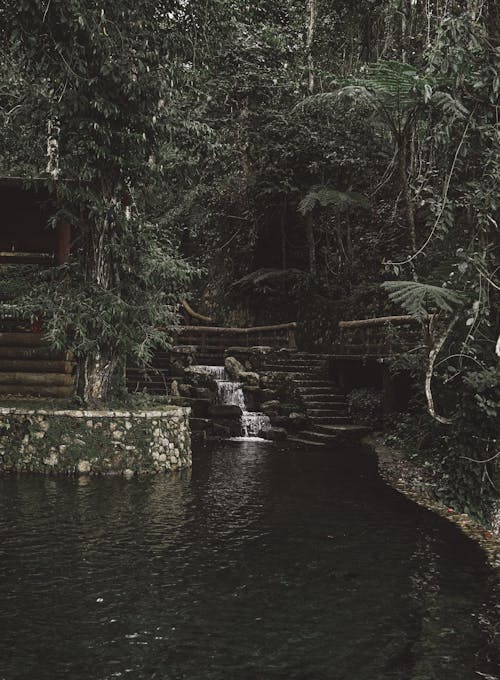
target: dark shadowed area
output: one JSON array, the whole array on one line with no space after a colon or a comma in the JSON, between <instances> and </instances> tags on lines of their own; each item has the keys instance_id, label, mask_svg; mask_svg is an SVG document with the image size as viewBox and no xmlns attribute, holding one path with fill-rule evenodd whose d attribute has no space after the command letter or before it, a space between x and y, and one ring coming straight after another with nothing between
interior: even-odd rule
<instances>
[{"instance_id":1,"label":"dark shadowed area","mask_svg":"<svg viewBox=\"0 0 500 680\"><path fill-rule=\"evenodd\" d=\"M140 679L256 679L457 680L493 676L498 658L488 638L492 625L492 580L480 549L453 526L406 500L379 480L373 458L360 452L295 453L253 443L229 443L196 453L192 472L136 479L0 477L0 680L102 680L121 677Z\"/></svg>"}]
</instances>

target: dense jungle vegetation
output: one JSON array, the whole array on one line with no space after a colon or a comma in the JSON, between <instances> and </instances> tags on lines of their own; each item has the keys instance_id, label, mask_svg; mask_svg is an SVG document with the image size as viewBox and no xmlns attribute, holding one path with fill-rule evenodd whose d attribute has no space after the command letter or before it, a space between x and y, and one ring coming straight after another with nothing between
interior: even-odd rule
<instances>
[{"instance_id":1,"label":"dense jungle vegetation","mask_svg":"<svg viewBox=\"0 0 500 680\"><path fill-rule=\"evenodd\" d=\"M390 425L399 440L440 483L439 494L453 506L482 514L494 496L500 380L495 346L498 330L498 271L500 12L494 0L222 0L196 1L1 0L0 7L1 58L0 73L1 175L45 179L60 213L79 229L70 263L41 276L3 277L2 287L27 314L43 309L48 337L56 347L72 347L85 365L85 400L105 400L113 371L124 354L146 362L154 346L167 340L160 328L175 326L181 295L222 325L295 321L302 322L302 346L329 352L336 337L338 320L408 313L422 320L423 340L418 350L393 361L393 372L409 372L416 382L410 409Z\"/></svg>"}]
</instances>

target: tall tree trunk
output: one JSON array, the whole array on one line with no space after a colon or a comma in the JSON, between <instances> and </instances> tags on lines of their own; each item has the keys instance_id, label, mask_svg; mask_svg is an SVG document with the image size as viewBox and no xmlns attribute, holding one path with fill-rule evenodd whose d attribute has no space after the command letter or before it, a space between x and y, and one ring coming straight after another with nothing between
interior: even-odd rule
<instances>
[{"instance_id":1,"label":"tall tree trunk","mask_svg":"<svg viewBox=\"0 0 500 680\"><path fill-rule=\"evenodd\" d=\"M415 219L413 201L411 195L410 185L408 177L407 158L406 140L401 140L399 143L398 159L400 182L401 190L403 194L409 233L410 244L413 252L416 252L417 246Z\"/></svg>"},{"instance_id":2,"label":"tall tree trunk","mask_svg":"<svg viewBox=\"0 0 500 680\"><path fill-rule=\"evenodd\" d=\"M85 360L84 367L84 376L83 399L85 403L91 406L96 406L106 401L110 389L112 376L117 364L117 358L111 354L105 355L99 352L88 354Z\"/></svg>"},{"instance_id":3,"label":"tall tree trunk","mask_svg":"<svg viewBox=\"0 0 500 680\"><path fill-rule=\"evenodd\" d=\"M307 67L308 83L307 87L309 96L314 95L315 83L313 48L314 36L317 8L317 0L307 0L306 4L308 21L307 26L306 52L307 56ZM316 257L316 248L313 217L310 213L306 218L306 223L305 227L308 250L309 270L311 276L315 277L317 272Z\"/></svg>"},{"instance_id":4,"label":"tall tree trunk","mask_svg":"<svg viewBox=\"0 0 500 680\"><path fill-rule=\"evenodd\" d=\"M282 269L287 269L287 258L286 235L286 229L287 207L287 199L285 194L282 208L280 225L281 237L281 265Z\"/></svg>"},{"instance_id":5,"label":"tall tree trunk","mask_svg":"<svg viewBox=\"0 0 500 680\"><path fill-rule=\"evenodd\" d=\"M313 219L311 215L306 216L306 237L308 248L309 271L312 276L316 276L317 271L316 258L316 248L314 230L313 223Z\"/></svg>"},{"instance_id":6,"label":"tall tree trunk","mask_svg":"<svg viewBox=\"0 0 500 680\"><path fill-rule=\"evenodd\" d=\"M314 67L313 46L317 7L317 0L307 0L307 8L308 20L306 46L308 77L308 91L309 95L313 95L315 82L314 77Z\"/></svg>"},{"instance_id":7,"label":"tall tree trunk","mask_svg":"<svg viewBox=\"0 0 500 680\"><path fill-rule=\"evenodd\" d=\"M105 291L110 290L113 284L113 273L111 244L113 233L113 228L110 217L118 205L118 201L113 198L109 201L109 214L98 221L90 230L86 245L85 260L85 279L91 285ZM111 347L103 347L103 338L95 337L95 349L89 351L84 360L82 373L83 379L83 398L85 403L92 406L106 401L109 391L112 375L117 363L117 357Z\"/></svg>"}]
</instances>

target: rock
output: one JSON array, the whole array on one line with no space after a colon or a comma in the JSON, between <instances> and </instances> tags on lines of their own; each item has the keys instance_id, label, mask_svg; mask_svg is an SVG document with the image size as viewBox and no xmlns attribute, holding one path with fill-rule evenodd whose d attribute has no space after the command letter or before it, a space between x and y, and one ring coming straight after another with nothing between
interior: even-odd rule
<instances>
[{"instance_id":1,"label":"rock","mask_svg":"<svg viewBox=\"0 0 500 680\"><path fill-rule=\"evenodd\" d=\"M205 387L216 393L217 389L217 385L214 376L199 366L192 366L185 369L184 374L185 379L189 381L190 384L196 387Z\"/></svg>"},{"instance_id":2,"label":"rock","mask_svg":"<svg viewBox=\"0 0 500 680\"><path fill-rule=\"evenodd\" d=\"M267 409L275 410L279 410L280 408L280 402L277 400L268 400L270 401L265 401L261 404L261 408L264 412Z\"/></svg>"},{"instance_id":3,"label":"rock","mask_svg":"<svg viewBox=\"0 0 500 680\"><path fill-rule=\"evenodd\" d=\"M128 468L123 471L123 473L124 477L128 479L132 478L134 475L135 474L134 471Z\"/></svg>"},{"instance_id":4,"label":"rock","mask_svg":"<svg viewBox=\"0 0 500 680\"><path fill-rule=\"evenodd\" d=\"M289 424L289 420L287 416L277 415L271 415L270 418L271 424L276 427L282 427L286 428Z\"/></svg>"},{"instance_id":5,"label":"rock","mask_svg":"<svg viewBox=\"0 0 500 680\"><path fill-rule=\"evenodd\" d=\"M86 474L90 472L91 468L90 462L86 460L80 460L77 465L77 469L80 474Z\"/></svg>"},{"instance_id":6,"label":"rock","mask_svg":"<svg viewBox=\"0 0 500 680\"><path fill-rule=\"evenodd\" d=\"M181 395L179 389L178 382L177 380L173 380L170 387L170 394L175 397L180 397ZM182 395L185 396L187 395Z\"/></svg>"},{"instance_id":7,"label":"rock","mask_svg":"<svg viewBox=\"0 0 500 680\"><path fill-rule=\"evenodd\" d=\"M274 389L266 388L261 390L261 397L263 401L268 401L273 399L276 397L277 393Z\"/></svg>"},{"instance_id":8,"label":"rock","mask_svg":"<svg viewBox=\"0 0 500 680\"><path fill-rule=\"evenodd\" d=\"M209 415L215 418L229 418L240 419L242 414L242 410L239 406L226 404L210 405L208 411Z\"/></svg>"},{"instance_id":9,"label":"rock","mask_svg":"<svg viewBox=\"0 0 500 680\"><path fill-rule=\"evenodd\" d=\"M247 385L253 385L258 386L260 381L259 374L250 371L246 371L243 365L234 357L228 356L225 360L225 369L231 380L239 381Z\"/></svg>"},{"instance_id":10,"label":"rock","mask_svg":"<svg viewBox=\"0 0 500 680\"><path fill-rule=\"evenodd\" d=\"M181 383L178 385L178 389L180 396L183 396L188 397L192 396L192 389L190 385L185 383Z\"/></svg>"},{"instance_id":11,"label":"rock","mask_svg":"<svg viewBox=\"0 0 500 680\"><path fill-rule=\"evenodd\" d=\"M264 413L269 416L278 416L280 412L280 402L277 400L264 401L260 406L260 410Z\"/></svg>"},{"instance_id":12,"label":"rock","mask_svg":"<svg viewBox=\"0 0 500 680\"><path fill-rule=\"evenodd\" d=\"M246 408L251 411L255 411L257 410L256 406L256 402L255 395L259 388L252 386L243 386L243 390Z\"/></svg>"},{"instance_id":13,"label":"rock","mask_svg":"<svg viewBox=\"0 0 500 680\"><path fill-rule=\"evenodd\" d=\"M178 345L173 347L171 351L173 354L186 355L194 355L196 352L196 346L192 345Z\"/></svg>"},{"instance_id":14,"label":"rock","mask_svg":"<svg viewBox=\"0 0 500 680\"><path fill-rule=\"evenodd\" d=\"M305 428L307 424L308 419L306 415L302 413L298 412L291 412L288 417L289 424L291 428L295 431L297 431Z\"/></svg>"},{"instance_id":15,"label":"rock","mask_svg":"<svg viewBox=\"0 0 500 680\"><path fill-rule=\"evenodd\" d=\"M207 387L194 387L193 390L194 396L198 398L205 399L212 401L214 400L215 396L214 392L212 391Z\"/></svg>"},{"instance_id":16,"label":"rock","mask_svg":"<svg viewBox=\"0 0 500 680\"><path fill-rule=\"evenodd\" d=\"M287 439L287 433L285 429L280 427L271 427L271 428L262 432L261 435L263 438L273 441L283 441Z\"/></svg>"}]
</instances>

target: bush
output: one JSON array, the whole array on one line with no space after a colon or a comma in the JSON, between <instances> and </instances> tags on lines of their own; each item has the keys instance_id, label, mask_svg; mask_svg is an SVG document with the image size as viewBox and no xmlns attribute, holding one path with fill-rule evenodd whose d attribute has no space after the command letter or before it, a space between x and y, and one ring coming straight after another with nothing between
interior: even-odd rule
<instances>
[{"instance_id":1,"label":"bush","mask_svg":"<svg viewBox=\"0 0 500 680\"><path fill-rule=\"evenodd\" d=\"M364 424L373 427L381 424L382 416L382 394L373 388L358 388L351 391L348 396L349 411L351 416L356 424Z\"/></svg>"}]
</instances>

